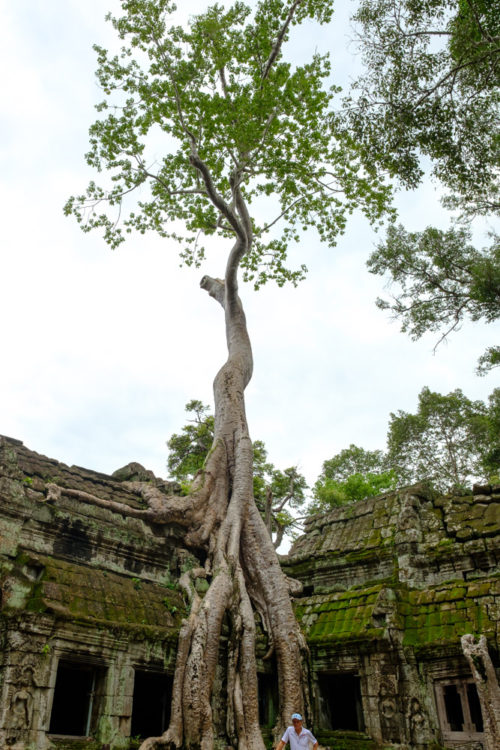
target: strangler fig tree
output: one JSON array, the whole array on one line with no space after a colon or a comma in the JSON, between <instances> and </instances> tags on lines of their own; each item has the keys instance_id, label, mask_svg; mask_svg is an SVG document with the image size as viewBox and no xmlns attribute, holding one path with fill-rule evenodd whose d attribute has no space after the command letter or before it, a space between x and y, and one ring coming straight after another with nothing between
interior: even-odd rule
<instances>
[{"instance_id":1,"label":"strangler fig tree","mask_svg":"<svg viewBox=\"0 0 500 750\"><path fill-rule=\"evenodd\" d=\"M259 728L255 642L255 611L259 614L277 665L279 690L278 730L295 710L307 712L307 681L303 669L306 646L293 614L288 582L281 572L273 546L252 494L252 448L245 415L244 392L252 374L252 353L238 288L238 272L257 288L269 280L298 283L307 269L287 267L287 248L313 226L327 246L333 246L345 226L347 215L357 206L373 221L387 208L388 192L373 172L362 168L353 140L337 134L332 102L336 90L326 85L330 70L328 55L314 53L306 64L297 65L284 52L294 26L308 19L321 24L332 19L332 3L326 0L261 0L249 6L237 1L227 10L216 4L183 26L175 25L175 7L170 0L122 0L123 17L108 17L124 45L116 57L97 46L97 76L105 98L97 107L100 116L91 127L87 164L110 177L106 187L90 182L85 195L71 198L64 209L75 216L85 231L100 227L111 247L119 246L127 232L151 230L180 244L180 256L187 265L199 265L205 258L204 236L218 235L220 277L204 275L200 285L223 307L229 356L214 380L215 414L213 446L187 497L160 497L149 489L143 491L149 509L132 512L156 523L174 521L186 527L186 543L207 557L205 565L184 575L181 584L192 604L180 632L169 730L160 738L147 739L144 747L212 748L216 740L211 704L223 620L229 626L226 673L227 722L225 742L242 750L264 750ZM148 151L149 135L162 133L167 148L160 160ZM202 599L193 585L197 575L206 578L210 586ZM275 216L265 221L258 214L264 200Z\"/></svg>"}]
</instances>

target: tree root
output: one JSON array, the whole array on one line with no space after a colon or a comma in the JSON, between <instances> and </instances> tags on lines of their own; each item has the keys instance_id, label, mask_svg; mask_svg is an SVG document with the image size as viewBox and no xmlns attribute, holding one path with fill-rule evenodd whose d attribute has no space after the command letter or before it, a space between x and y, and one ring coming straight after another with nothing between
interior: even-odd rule
<instances>
[{"instance_id":1,"label":"tree root","mask_svg":"<svg viewBox=\"0 0 500 750\"><path fill-rule=\"evenodd\" d=\"M469 663L476 686L480 702L484 725L484 740L485 750L497 750L500 746L500 688L492 661L488 651L487 638L482 634L477 641L472 634L466 634L461 637L462 650Z\"/></svg>"}]
</instances>

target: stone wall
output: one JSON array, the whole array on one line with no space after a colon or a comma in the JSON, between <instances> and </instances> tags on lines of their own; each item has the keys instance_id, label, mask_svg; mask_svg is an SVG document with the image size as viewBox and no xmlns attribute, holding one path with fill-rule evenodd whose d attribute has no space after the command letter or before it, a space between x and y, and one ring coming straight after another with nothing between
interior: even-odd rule
<instances>
[{"instance_id":1,"label":"stone wall","mask_svg":"<svg viewBox=\"0 0 500 750\"><path fill-rule=\"evenodd\" d=\"M132 507L141 507L141 496L127 489L120 479L137 478L138 464L112 477L56 462L26 449L19 441L0 437L0 566L2 659L0 677L0 745L13 748L34 747L42 749L61 741L50 733L56 682L63 666L69 680L69 689L83 690L85 680L92 680L92 707L88 701L88 717L82 723L77 716L74 722L103 745L128 746L132 727L135 676L139 672L154 675L171 675L174 669L177 634L186 607L176 585L182 569L193 561L183 546L182 531L174 527L156 527L88 503L64 491L69 490L115 500ZM50 488L54 483L62 489L56 502L51 496ZM140 478L164 485L147 471Z\"/></svg>"},{"instance_id":2,"label":"stone wall","mask_svg":"<svg viewBox=\"0 0 500 750\"><path fill-rule=\"evenodd\" d=\"M302 580L305 595L294 602L311 650L317 709L316 718L321 724L322 685L332 685L343 676L358 680L363 723L357 727L379 742L424 749L435 743L458 748L484 747L484 734L467 714L459 731L448 722L459 693L463 703L469 690L471 705L461 706L466 714L476 709L472 676L461 648L461 636L468 633L485 635L498 673L500 641L500 486L475 487L473 495L438 497L422 484L313 517L306 523L305 534L297 540L283 564L286 574Z\"/></svg>"},{"instance_id":3,"label":"stone wall","mask_svg":"<svg viewBox=\"0 0 500 750\"><path fill-rule=\"evenodd\" d=\"M135 481L146 482L165 494L180 490L134 463L110 476L65 465L29 450L20 441L0 437L0 747L22 750L123 748L134 745L133 737L168 721L168 699L175 659L178 631L186 610L176 582L183 571L200 562L185 548L182 529L174 525L156 526L87 501L95 497L138 509L145 507ZM282 564L286 574L303 582L303 593L293 603L310 647L314 729L323 746L341 750L456 748L489 750L481 724L471 669L461 649L461 635L483 635L498 674L500 642L500 487L476 487L472 495L438 497L422 484L312 517ZM262 722L269 743L276 704L277 675L274 660L263 660L269 645L261 629L257 645ZM222 702L213 706L223 728L225 709ZM153 695L162 697L163 706L151 706ZM82 703L85 715L76 717L73 708ZM223 652L218 677L223 682Z\"/></svg>"}]
</instances>

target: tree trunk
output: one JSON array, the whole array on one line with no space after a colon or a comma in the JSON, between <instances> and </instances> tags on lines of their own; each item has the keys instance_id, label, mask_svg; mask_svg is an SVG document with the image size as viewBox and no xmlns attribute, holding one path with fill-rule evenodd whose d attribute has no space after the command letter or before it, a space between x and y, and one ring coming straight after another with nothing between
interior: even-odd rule
<instances>
[{"instance_id":1,"label":"tree trunk","mask_svg":"<svg viewBox=\"0 0 500 750\"><path fill-rule=\"evenodd\" d=\"M461 637L462 650L469 663L476 686L480 702L483 717L485 750L497 750L500 746L500 689L495 670L488 652L486 636L481 635L477 643L473 635L468 634Z\"/></svg>"},{"instance_id":2,"label":"tree trunk","mask_svg":"<svg viewBox=\"0 0 500 750\"><path fill-rule=\"evenodd\" d=\"M226 274L226 281L204 277L200 285L224 307L228 350L228 358L214 380L215 410L214 443L203 470L193 483L190 511L191 526L186 540L207 551L206 566L184 575L180 583L191 600L191 610L180 631L174 684L170 727L161 738L150 738L142 744L141 750L151 750L160 747L213 749L215 739L211 705L215 674L219 658L222 627L225 620L229 625L229 641L227 651L227 736L229 743L240 750L265 750L259 726L254 611L259 613L269 640L268 658L274 651L277 661L280 707L277 731L281 731L294 711L304 712L307 707L303 669L307 648L293 613L287 581L281 570L272 541L253 499L253 452L245 414L244 391L252 375L252 353L242 306L230 274ZM199 576L209 579L209 588L202 600L197 594L193 582Z\"/></svg>"}]
</instances>

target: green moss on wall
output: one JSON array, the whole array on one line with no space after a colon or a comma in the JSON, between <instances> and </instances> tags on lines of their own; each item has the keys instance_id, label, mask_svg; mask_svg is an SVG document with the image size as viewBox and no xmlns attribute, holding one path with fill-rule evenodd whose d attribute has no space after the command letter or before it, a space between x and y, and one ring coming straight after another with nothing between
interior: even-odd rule
<instances>
[{"instance_id":1,"label":"green moss on wall","mask_svg":"<svg viewBox=\"0 0 500 750\"><path fill-rule=\"evenodd\" d=\"M184 602L179 592L170 588L134 577L128 577L111 572L95 569L54 558L38 558L44 567L43 575L33 586L25 608L32 612L50 611L62 617L66 616L75 621L82 622L86 621L108 623L114 626L127 626L139 628L153 628L160 631L170 631L176 635L182 618L186 613Z\"/></svg>"}]
</instances>

